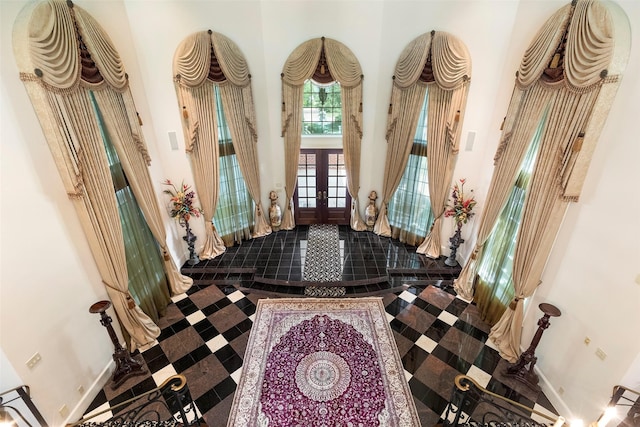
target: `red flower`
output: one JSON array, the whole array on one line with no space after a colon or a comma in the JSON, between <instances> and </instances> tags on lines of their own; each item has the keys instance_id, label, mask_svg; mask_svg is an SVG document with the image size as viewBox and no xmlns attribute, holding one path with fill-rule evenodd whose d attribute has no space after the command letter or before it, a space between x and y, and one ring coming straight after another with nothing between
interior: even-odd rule
<instances>
[{"instance_id":1,"label":"red flower","mask_svg":"<svg viewBox=\"0 0 640 427\"><path fill-rule=\"evenodd\" d=\"M179 191L171 181L167 179L162 184L172 187L163 191L166 194L170 195L170 216L187 222L192 216L199 217L202 212L202 208L193 206L193 200L195 196L194 192L190 190L190 186L182 183Z\"/></svg>"},{"instance_id":2,"label":"red flower","mask_svg":"<svg viewBox=\"0 0 640 427\"><path fill-rule=\"evenodd\" d=\"M477 203L473 196L465 199L464 190L464 185L467 179L460 179L460 186L458 183L454 184L451 198L452 200L452 204L447 206L445 213L445 217L453 217L456 223L457 227L461 227L465 223L476 213L471 212L476 203ZM473 190L469 191L473 193Z\"/></svg>"}]
</instances>

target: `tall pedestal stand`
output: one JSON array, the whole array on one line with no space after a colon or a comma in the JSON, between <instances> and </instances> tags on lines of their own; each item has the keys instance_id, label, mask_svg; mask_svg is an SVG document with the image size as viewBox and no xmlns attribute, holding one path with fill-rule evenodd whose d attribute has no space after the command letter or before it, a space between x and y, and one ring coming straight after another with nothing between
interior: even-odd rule
<instances>
[{"instance_id":1,"label":"tall pedestal stand","mask_svg":"<svg viewBox=\"0 0 640 427\"><path fill-rule=\"evenodd\" d=\"M129 378L133 376L147 374L143 364L131 357L128 351L120 344L116 334L111 324L112 320L110 316L106 314L106 310L112 305L109 301L100 301L93 304L89 309L90 313L99 313L101 317L100 323L106 328L109 335L114 346L114 351L113 358L116 364L116 368L112 378L111 388L116 388Z\"/></svg>"},{"instance_id":2,"label":"tall pedestal stand","mask_svg":"<svg viewBox=\"0 0 640 427\"><path fill-rule=\"evenodd\" d=\"M456 230L454 234L449 240L451 244L450 247L451 252L449 256L444 261L445 265L453 267L458 265L456 258L457 250L461 243L465 242L461 237L461 231L462 223L460 223L456 226Z\"/></svg>"},{"instance_id":3,"label":"tall pedestal stand","mask_svg":"<svg viewBox=\"0 0 640 427\"><path fill-rule=\"evenodd\" d=\"M562 314L559 309L552 305L547 303L542 303L538 306L544 314L542 318L538 321L538 329L535 334L529 347L526 351L521 354L517 362L506 369L505 375L511 377L527 385L534 390L539 390L538 382L540 378L535 374L534 369L537 359L535 355L535 351L538 345L544 330L550 326L550 317L558 317Z\"/></svg>"},{"instance_id":4,"label":"tall pedestal stand","mask_svg":"<svg viewBox=\"0 0 640 427\"><path fill-rule=\"evenodd\" d=\"M186 228L186 235L182 238L187 243L190 255L188 261L187 261L189 265L193 265L198 264L200 260L195 250L195 241L197 240L197 236L192 233L188 220L184 220L184 225Z\"/></svg>"}]
</instances>

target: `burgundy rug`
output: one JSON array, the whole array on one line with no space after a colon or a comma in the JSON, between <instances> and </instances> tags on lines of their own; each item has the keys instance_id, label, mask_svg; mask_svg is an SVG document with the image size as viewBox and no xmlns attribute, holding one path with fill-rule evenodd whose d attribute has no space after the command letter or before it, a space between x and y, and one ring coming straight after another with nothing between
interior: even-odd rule
<instances>
[{"instance_id":1,"label":"burgundy rug","mask_svg":"<svg viewBox=\"0 0 640 427\"><path fill-rule=\"evenodd\" d=\"M342 426L381 426L398 427L421 426L406 379L395 341L387 320L381 298L325 299L292 299L259 300L254 323L245 355L240 382L235 394L227 426L280 426L284 427L303 426L325 427Z\"/></svg>"}]
</instances>

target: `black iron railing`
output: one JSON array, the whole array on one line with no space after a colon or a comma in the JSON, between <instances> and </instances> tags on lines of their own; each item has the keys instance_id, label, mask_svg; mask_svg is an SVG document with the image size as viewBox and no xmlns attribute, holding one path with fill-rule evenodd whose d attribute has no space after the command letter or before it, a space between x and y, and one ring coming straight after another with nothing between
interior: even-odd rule
<instances>
[{"instance_id":1,"label":"black iron railing","mask_svg":"<svg viewBox=\"0 0 640 427\"><path fill-rule=\"evenodd\" d=\"M472 378L465 375L458 375L455 379L451 398L444 414L444 426L469 426L474 427L487 426L500 427L513 426L526 427L561 426L564 422L564 418L558 416L554 417L494 393L482 387ZM534 415L549 422L542 422L532 419Z\"/></svg>"},{"instance_id":2,"label":"black iron railing","mask_svg":"<svg viewBox=\"0 0 640 427\"><path fill-rule=\"evenodd\" d=\"M168 426L166 427L200 425L200 417L187 387L186 378L182 375L174 375L165 380L160 386L147 392L106 409L83 418L72 424L67 424L67 427L102 426ZM109 419L101 421L105 413L113 414Z\"/></svg>"}]
</instances>

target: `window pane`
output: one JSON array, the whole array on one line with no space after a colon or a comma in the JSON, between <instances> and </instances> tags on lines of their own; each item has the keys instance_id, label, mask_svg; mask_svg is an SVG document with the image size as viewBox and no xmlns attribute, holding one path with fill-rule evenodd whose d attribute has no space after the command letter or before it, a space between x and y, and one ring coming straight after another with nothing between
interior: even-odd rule
<instances>
[{"instance_id":1,"label":"window pane","mask_svg":"<svg viewBox=\"0 0 640 427\"><path fill-rule=\"evenodd\" d=\"M225 151L226 155L222 155L222 151L219 159L220 181L220 194L213 220L220 235L225 240L225 244L229 245L244 238L248 239L250 235L250 229L253 225L253 201L249 194L235 154ZM219 139L219 146L224 142L231 143L231 134L226 119L217 84L214 88Z\"/></svg>"},{"instance_id":2,"label":"window pane","mask_svg":"<svg viewBox=\"0 0 640 427\"><path fill-rule=\"evenodd\" d=\"M401 241L405 241L404 236L414 236L425 237L433 221L428 188L428 180L426 150L426 135L428 94L427 90L415 134L412 150L399 185L388 204L388 216L390 225L400 231L397 233Z\"/></svg>"},{"instance_id":3,"label":"window pane","mask_svg":"<svg viewBox=\"0 0 640 427\"><path fill-rule=\"evenodd\" d=\"M302 135L313 135L323 134L334 135L341 135L342 112L341 101L340 84L336 82L328 86L320 86L311 80L307 80L303 87Z\"/></svg>"}]
</instances>

